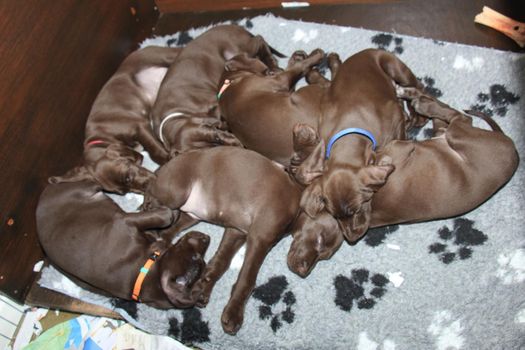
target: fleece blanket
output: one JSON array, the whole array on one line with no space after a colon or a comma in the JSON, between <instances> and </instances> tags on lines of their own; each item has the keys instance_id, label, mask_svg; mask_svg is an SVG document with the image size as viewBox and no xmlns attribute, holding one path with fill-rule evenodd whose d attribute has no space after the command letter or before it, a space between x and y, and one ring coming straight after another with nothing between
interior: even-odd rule
<instances>
[{"instance_id":1,"label":"fleece blanket","mask_svg":"<svg viewBox=\"0 0 525 350\"><path fill-rule=\"evenodd\" d=\"M257 278L257 286L247 304L243 326L236 336L226 335L221 328L220 317L242 262L242 250L236 257L226 274L218 283L206 308L161 311L141 304L103 297L83 290L50 267L43 269L40 285L117 311L130 323L149 332L171 336L186 344L207 349L525 349L525 200L524 195L525 169L523 160L510 182L478 208L460 217L409 225L397 225L370 230L364 238L353 247L345 243L332 259L320 263L305 280L287 270L286 257L292 239L286 236L268 255ZM395 53L408 65L431 93L457 109L477 109L491 115L514 141L522 160L525 156L525 97L524 93L525 55L496 50L354 28L287 20L269 15L238 22L254 34L260 34L277 50L288 55L299 48L308 52L319 47L327 52L336 51L344 59L356 52L369 47L380 48ZM208 28L198 28L168 36L148 39L142 45L183 46ZM205 259L212 257L221 237L223 228L201 222L196 228L209 234L213 240ZM126 210L136 210L141 203L140 195L112 196ZM425 138L428 134L423 128L416 137Z\"/></svg>"}]
</instances>

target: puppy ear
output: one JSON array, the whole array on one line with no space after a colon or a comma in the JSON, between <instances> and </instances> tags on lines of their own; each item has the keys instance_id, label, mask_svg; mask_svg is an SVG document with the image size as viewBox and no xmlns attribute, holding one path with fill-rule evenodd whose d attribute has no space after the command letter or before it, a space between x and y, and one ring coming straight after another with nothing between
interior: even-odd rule
<instances>
[{"instance_id":1,"label":"puppy ear","mask_svg":"<svg viewBox=\"0 0 525 350\"><path fill-rule=\"evenodd\" d=\"M314 218L324 209L325 205L322 195L322 189L319 183L317 182L312 184L305 189L302 194L300 202L300 206L303 210L309 217Z\"/></svg>"},{"instance_id":2,"label":"puppy ear","mask_svg":"<svg viewBox=\"0 0 525 350\"><path fill-rule=\"evenodd\" d=\"M343 230L346 240L351 243L355 242L359 239L365 234L368 229L370 224L371 210L371 202L367 202L362 205L361 210L354 214L350 220L350 227L351 231Z\"/></svg>"},{"instance_id":3,"label":"puppy ear","mask_svg":"<svg viewBox=\"0 0 525 350\"><path fill-rule=\"evenodd\" d=\"M313 150L311 154L298 166L294 169L295 173L294 176L297 182L303 185L308 185L312 183L315 179L323 174L325 162L325 144L324 140L320 140Z\"/></svg>"},{"instance_id":4,"label":"puppy ear","mask_svg":"<svg viewBox=\"0 0 525 350\"><path fill-rule=\"evenodd\" d=\"M48 178L48 182L53 184L65 182L76 182L86 180L95 180L92 175L85 166L80 166L72 169L62 176L54 176Z\"/></svg>"},{"instance_id":5,"label":"puppy ear","mask_svg":"<svg viewBox=\"0 0 525 350\"><path fill-rule=\"evenodd\" d=\"M108 158L113 159L125 158L137 164L141 164L143 159L142 154L124 145L118 144L112 144L106 148L105 154Z\"/></svg>"},{"instance_id":6,"label":"puppy ear","mask_svg":"<svg viewBox=\"0 0 525 350\"><path fill-rule=\"evenodd\" d=\"M188 280L183 276L179 276L175 277L170 269L171 268L164 268L161 274L160 283L163 291L167 297L170 302L177 308L182 308L192 306L196 303L191 299L191 293L187 293L187 286Z\"/></svg>"},{"instance_id":7,"label":"puppy ear","mask_svg":"<svg viewBox=\"0 0 525 350\"><path fill-rule=\"evenodd\" d=\"M394 171L395 167L393 164L389 164L388 161L392 162L391 161L390 157L385 157L378 163L381 165L370 165L360 170L360 174L362 182L365 186L371 189L375 192L386 183L388 176Z\"/></svg>"}]
</instances>

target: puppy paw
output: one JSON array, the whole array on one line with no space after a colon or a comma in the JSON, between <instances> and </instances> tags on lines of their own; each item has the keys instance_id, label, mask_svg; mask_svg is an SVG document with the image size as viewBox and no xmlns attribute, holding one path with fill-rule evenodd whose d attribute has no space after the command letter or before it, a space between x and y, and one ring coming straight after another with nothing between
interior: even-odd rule
<instances>
[{"instance_id":1,"label":"puppy paw","mask_svg":"<svg viewBox=\"0 0 525 350\"><path fill-rule=\"evenodd\" d=\"M289 61L301 61L305 59L308 55L305 51L301 50L298 50L294 52L290 58Z\"/></svg>"},{"instance_id":2,"label":"puppy paw","mask_svg":"<svg viewBox=\"0 0 525 350\"><path fill-rule=\"evenodd\" d=\"M216 134L216 140L217 144L231 146L239 147L243 147L243 145L232 133L225 131L221 131Z\"/></svg>"},{"instance_id":3,"label":"puppy paw","mask_svg":"<svg viewBox=\"0 0 525 350\"><path fill-rule=\"evenodd\" d=\"M244 307L233 308L229 305L227 305L223 312L221 319L222 326L224 331L229 334L234 335L238 332L242 325L243 319Z\"/></svg>"},{"instance_id":4,"label":"puppy paw","mask_svg":"<svg viewBox=\"0 0 525 350\"><path fill-rule=\"evenodd\" d=\"M196 282L192 288L192 297L196 302L196 306L200 308L204 308L208 304L213 287L213 284L210 284L210 279L205 277L200 279Z\"/></svg>"},{"instance_id":5,"label":"puppy paw","mask_svg":"<svg viewBox=\"0 0 525 350\"><path fill-rule=\"evenodd\" d=\"M319 62L324 58L325 54L323 50L319 48L317 48L310 53L309 58L311 58L319 61Z\"/></svg>"},{"instance_id":6,"label":"puppy paw","mask_svg":"<svg viewBox=\"0 0 525 350\"><path fill-rule=\"evenodd\" d=\"M421 91L414 87L404 87L396 84L395 87L396 94L398 98L410 100L414 100L420 97L421 95Z\"/></svg>"},{"instance_id":7,"label":"puppy paw","mask_svg":"<svg viewBox=\"0 0 525 350\"><path fill-rule=\"evenodd\" d=\"M331 66L341 64L341 60L339 55L338 54L334 52L331 52L327 54L327 58L329 66Z\"/></svg>"}]
</instances>

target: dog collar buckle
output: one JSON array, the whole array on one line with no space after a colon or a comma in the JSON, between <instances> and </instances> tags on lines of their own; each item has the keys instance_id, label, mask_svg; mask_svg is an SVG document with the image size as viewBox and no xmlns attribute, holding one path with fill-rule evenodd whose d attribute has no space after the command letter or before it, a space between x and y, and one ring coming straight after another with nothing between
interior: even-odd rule
<instances>
[{"instance_id":1,"label":"dog collar buckle","mask_svg":"<svg viewBox=\"0 0 525 350\"><path fill-rule=\"evenodd\" d=\"M332 147L337 140L343 136L350 134L358 134L367 137L372 143L372 149L375 150L377 143L372 133L369 131L365 129L357 128L348 128L340 131L331 137L327 146L325 158L328 159L330 155Z\"/></svg>"},{"instance_id":2,"label":"dog collar buckle","mask_svg":"<svg viewBox=\"0 0 525 350\"><path fill-rule=\"evenodd\" d=\"M217 95L217 99L219 100L221 96L227 88L231 85L232 81L228 79L225 79L223 84L220 89Z\"/></svg>"},{"instance_id":3,"label":"dog collar buckle","mask_svg":"<svg viewBox=\"0 0 525 350\"><path fill-rule=\"evenodd\" d=\"M160 251L154 251L149 257L145 264L140 268L139 273L135 282L131 298L136 301L139 301L139 297L141 289L143 283L145 278L152 266L160 255Z\"/></svg>"}]
</instances>

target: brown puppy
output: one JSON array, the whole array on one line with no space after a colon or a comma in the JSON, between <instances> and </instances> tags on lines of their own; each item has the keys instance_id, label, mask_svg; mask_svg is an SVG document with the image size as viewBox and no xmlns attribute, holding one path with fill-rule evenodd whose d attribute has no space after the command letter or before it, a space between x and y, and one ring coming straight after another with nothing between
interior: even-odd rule
<instances>
[{"instance_id":1,"label":"brown puppy","mask_svg":"<svg viewBox=\"0 0 525 350\"><path fill-rule=\"evenodd\" d=\"M123 194L129 191L143 193L148 182L153 178L153 174L141 166L143 156L135 149L142 145L156 163L162 164L168 160L168 153L154 135L149 116L150 111L156 99L160 84L166 73L168 68L180 52L179 48L152 47L134 51L125 59L116 72L103 87L94 102L86 123L84 147L84 165L71 170L63 176L56 176L49 179L51 183L67 182L85 180L95 180L107 191Z\"/></svg>"},{"instance_id":2,"label":"brown puppy","mask_svg":"<svg viewBox=\"0 0 525 350\"><path fill-rule=\"evenodd\" d=\"M259 57L270 70L278 69L276 60L272 55L272 50L261 36L254 36L240 26L232 25L220 25L212 28L193 40L184 47L181 53L169 70L161 86L157 100L152 111L152 118L155 132L172 155L192 149L209 147L222 144L240 146L239 141L225 129L225 124L220 121L217 109L217 94L219 82L226 61L238 54L245 53L250 57Z\"/></svg>"},{"instance_id":3,"label":"brown puppy","mask_svg":"<svg viewBox=\"0 0 525 350\"><path fill-rule=\"evenodd\" d=\"M518 155L512 140L503 134L498 125L488 117L480 115L491 127L493 132L474 127L470 118L416 89L410 88L398 88L399 96L410 100L418 113L433 120L435 134L433 138L419 142L395 140L386 145L384 149L377 154L378 163L385 161L394 165L395 169L386 184L378 190L369 203L363 201L357 204L356 215L369 215L366 220L371 228L399 223L411 223L457 216L472 210L485 201L510 179L518 165ZM291 270L304 277L310 272L318 260L327 259L339 248L344 236L350 241L355 241L362 236L361 231L350 236L340 229L336 220L323 208L321 188L317 188L310 194L317 199L302 204L315 207L307 209L319 213L315 220L307 216L295 226L293 233L294 239L288 255L288 264ZM370 206L371 210L361 214L360 206Z\"/></svg>"},{"instance_id":4,"label":"brown puppy","mask_svg":"<svg viewBox=\"0 0 525 350\"><path fill-rule=\"evenodd\" d=\"M298 212L301 189L288 175L283 168L258 153L238 147L216 147L208 149L184 153L174 158L157 170L157 179L150 184L145 196L144 207L149 208L164 206L185 212L197 219L226 227L219 249L208 263L204 273L193 289L195 303L202 307L207 303L214 284L228 268L233 257L239 248L246 242L246 251L244 261L236 282L233 286L230 299L223 311L221 319L224 331L234 335L242 325L245 305L255 285L258 272L269 250L288 232Z\"/></svg>"},{"instance_id":5,"label":"brown puppy","mask_svg":"<svg viewBox=\"0 0 525 350\"><path fill-rule=\"evenodd\" d=\"M46 254L52 263L86 287L120 298L130 300L134 291L141 302L158 308L187 307L191 299L190 288L203 270L205 264L203 257L209 242L208 236L198 232L190 232L174 245L168 239L160 239L153 230L169 226L173 219L173 212L167 207L148 212L126 213L102 192L99 185L91 181L48 185L41 195L36 212L36 221L39 240ZM146 274L142 284L136 287L142 269L150 259L155 261Z\"/></svg>"},{"instance_id":6,"label":"brown puppy","mask_svg":"<svg viewBox=\"0 0 525 350\"><path fill-rule=\"evenodd\" d=\"M315 150L297 170L296 179L303 184L309 185L303 193L301 207L310 217L315 218L321 210L325 209L336 218L347 237L363 234L368 229L371 208L369 204L374 193L383 186L394 167L386 161L380 164L375 163L375 147L379 148L393 140L406 139L406 130L422 120L417 117L409 118L397 96L394 85L418 87L421 85L408 67L395 56L385 51L373 49L367 49L350 57L340 66L323 99L322 106L322 115L317 127L321 140Z\"/></svg>"},{"instance_id":7,"label":"brown puppy","mask_svg":"<svg viewBox=\"0 0 525 350\"><path fill-rule=\"evenodd\" d=\"M296 51L291 57L285 70L272 75L265 74L267 68L260 60L243 55L239 55L226 62L226 68L221 80L224 89L220 96L219 104L221 115L227 123L230 130L241 142L244 146L288 167L293 150L292 133L294 125L298 123L306 123L312 125L316 125L321 114L320 107L322 95L330 83L315 70L311 70L312 66L319 64L323 58L323 50L314 50L308 57L303 51ZM333 77L339 60L338 56L332 54L329 59L329 67ZM308 73L307 81L311 84L294 91L295 83Z\"/></svg>"}]
</instances>

